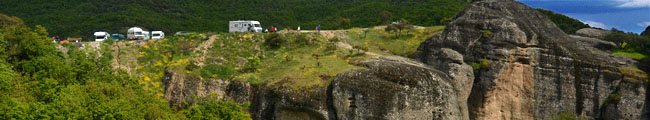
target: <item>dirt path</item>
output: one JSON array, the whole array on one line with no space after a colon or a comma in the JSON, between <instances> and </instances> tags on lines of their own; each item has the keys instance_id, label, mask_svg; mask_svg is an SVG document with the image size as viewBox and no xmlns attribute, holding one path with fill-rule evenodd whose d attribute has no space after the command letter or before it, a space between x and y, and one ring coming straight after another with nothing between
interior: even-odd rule
<instances>
[{"instance_id":1,"label":"dirt path","mask_svg":"<svg viewBox=\"0 0 650 120\"><path fill-rule=\"evenodd\" d=\"M196 53L200 53L199 57L195 58L195 62L196 61L198 66L203 66L206 64L203 62L206 58L206 54L208 53L208 49L211 47L218 36L216 35L211 35L208 40L201 43L198 47L193 50Z\"/></svg>"},{"instance_id":2,"label":"dirt path","mask_svg":"<svg viewBox=\"0 0 650 120\"><path fill-rule=\"evenodd\" d=\"M347 50L354 49L352 46L346 43L342 42L337 42L335 45L340 48L347 49ZM369 55L375 57L382 56L384 56L373 52L365 51L363 52L367 55ZM364 50L359 50L362 51Z\"/></svg>"}]
</instances>

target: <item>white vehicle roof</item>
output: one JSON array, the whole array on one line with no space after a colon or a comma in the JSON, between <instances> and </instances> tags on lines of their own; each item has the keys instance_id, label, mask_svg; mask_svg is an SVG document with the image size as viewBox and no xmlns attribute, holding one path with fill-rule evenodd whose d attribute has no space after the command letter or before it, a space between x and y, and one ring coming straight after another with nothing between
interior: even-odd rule
<instances>
[{"instance_id":1,"label":"white vehicle roof","mask_svg":"<svg viewBox=\"0 0 650 120\"><path fill-rule=\"evenodd\" d=\"M95 32L94 35L97 36L104 36L108 34L107 32Z\"/></svg>"},{"instance_id":2,"label":"white vehicle roof","mask_svg":"<svg viewBox=\"0 0 650 120\"><path fill-rule=\"evenodd\" d=\"M249 21L239 20L237 21L229 21L232 23L247 23L256 24L260 24L260 22L258 21Z\"/></svg>"},{"instance_id":3,"label":"white vehicle roof","mask_svg":"<svg viewBox=\"0 0 650 120\"><path fill-rule=\"evenodd\" d=\"M158 33L163 33L163 31L152 31L151 33L153 34Z\"/></svg>"},{"instance_id":4,"label":"white vehicle roof","mask_svg":"<svg viewBox=\"0 0 650 120\"><path fill-rule=\"evenodd\" d=\"M143 31L141 28L137 27L133 27L127 30L130 32L137 31Z\"/></svg>"}]
</instances>

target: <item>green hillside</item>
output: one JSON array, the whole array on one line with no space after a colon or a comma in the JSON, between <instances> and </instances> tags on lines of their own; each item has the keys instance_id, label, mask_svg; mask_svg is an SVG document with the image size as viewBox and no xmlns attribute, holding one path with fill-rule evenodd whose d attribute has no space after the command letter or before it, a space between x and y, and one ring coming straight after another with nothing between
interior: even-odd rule
<instances>
[{"instance_id":1,"label":"green hillside","mask_svg":"<svg viewBox=\"0 0 650 120\"><path fill-rule=\"evenodd\" d=\"M576 19L569 17L565 15L559 14L552 11L541 9L537 9L537 10L545 15L561 29L566 33L569 34L575 34L577 30L584 28L588 28L591 27L587 24L583 23L580 21Z\"/></svg>"},{"instance_id":2,"label":"green hillside","mask_svg":"<svg viewBox=\"0 0 650 120\"><path fill-rule=\"evenodd\" d=\"M263 27L277 26L281 28L288 27L294 28L300 25L304 29L314 29L316 25L322 24L322 29L337 29L336 18L341 17L350 19L351 25L344 28L355 27L365 27L379 25L384 23L380 16L381 11L388 11L392 13L392 21L403 17L416 25L428 26L441 24L440 19L449 18L469 4L468 0L357 0L353 1L335 0L283 0L275 1L265 0L261 1L245 0L222 0L216 1L194 0L140 0L136 1L122 0L105 1L101 0L70 0L62 1L32 0L28 1L20 0L1 0L0 5L0 13L20 17L30 26L41 25L47 28L52 36L71 37L90 37L94 31L103 31L125 33L129 27L138 26L150 30L162 30L168 33L179 31L214 32L227 32L227 22L231 20L257 20L263 23Z\"/></svg>"}]
</instances>

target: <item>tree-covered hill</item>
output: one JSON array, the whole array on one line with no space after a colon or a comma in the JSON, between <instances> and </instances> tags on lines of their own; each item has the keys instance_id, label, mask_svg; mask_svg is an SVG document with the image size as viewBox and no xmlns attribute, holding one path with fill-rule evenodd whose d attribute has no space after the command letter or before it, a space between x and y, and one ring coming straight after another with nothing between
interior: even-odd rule
<instances>
[{"instance_id":1,"label":"tree-covered hill","mask_svg":"<svg viewBox=\"0 0 650 120\"><path fill-rule=\"evenodd\" d=\"M545 15L561 29L566 33L569 34L575 34L577 30L584 28L588 28L591 27L587 24L583 23L580 21L573 18L569 17L565 15L559 14L552 11L541 9L537 9L537 10Z\"/></svg>"},{"instance_id":2,"label":"tree-covered hill","mask_svg":"<svg viewBox=\"0 0 650 120\"><path fill-rule=\"evenodd\" d=\"M216 1L196 0L140 0L136 1L126 0L72 0L60 1L38 0L1 0L0 5L0 13L22 18L28 26L41 25L47 28L52 36L69 37L90 37L94 31L107 31L113 33L125 33L129 27L138 26L150 30L162 30L169 33L179 31L191 31L204 32L208 31L221 32L227 31L227 22L233 20L257 20L263 23L263 27L275 26L280 28L289 27L294 28L300 26L304 29L314 29L316 25L322 24L322 29L338 29L336 19L340 17L350 19L350 25L344 27L365 27L383 24L385 22L380 16L383 10L392 13L391 20L406 19L417 25L429 26L441 24L440 19L449 18L469 4L469 0L220 0Z\"/></svg>"}]
</instances>

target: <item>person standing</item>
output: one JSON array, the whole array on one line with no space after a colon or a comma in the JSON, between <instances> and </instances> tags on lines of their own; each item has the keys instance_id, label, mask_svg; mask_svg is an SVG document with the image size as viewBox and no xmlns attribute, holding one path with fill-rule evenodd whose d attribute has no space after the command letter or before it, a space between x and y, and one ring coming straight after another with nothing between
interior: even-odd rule
<instances>
[{"instance_id":1,"label":"person standing","mask_svg":"<svg viewBox=\"0 0 650 120\"><path fill-rule=\"evenodd\" d=\"M298 32L300 32L300 26L298 26L297 31Z\"/></svg>"},{"instance_id":2,"label":"person standing","mask_svg":"<svg viewBox=\"0 0 650 120\"><path fill-rule=\"evenodd\" d=\"M321 26L320 24L319 24L316 29L317 29L318 32L320 32Z\"/></svg>"}]
</instances>

